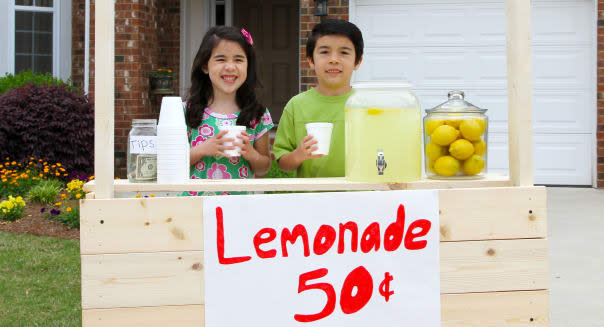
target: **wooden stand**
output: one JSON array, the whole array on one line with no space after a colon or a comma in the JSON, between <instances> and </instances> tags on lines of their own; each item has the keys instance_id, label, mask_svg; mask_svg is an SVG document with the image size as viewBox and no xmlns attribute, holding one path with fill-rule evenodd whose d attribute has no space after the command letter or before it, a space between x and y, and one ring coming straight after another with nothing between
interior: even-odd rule
<instances>
[{"instance_id":1,"label":"wooden stand","mask_svg":"<svg viewBox=\"0 0 604 327\"><path fill-rule=\"evenodd\" d=\"M531 102L530 35L530 0L507 0L506 12L507 22L510 176L492 176L480 181L424 181L402 184L352 183L340 178L209 181L195 181L180 185L136 184L113 180L113 70L98 70L95 86L95 170L96 182L87 184L85 190L93 192L81 204L82 313L84 326L204 326L204 288L202 197L179 198L114 199L114 192L137 191L244 191L288 191L438 189L440 212L440 238L442 326L549 326L546 208L546 188L533 186ZM102 67L113 67L113 2L98 2L95 13L97 42L108 46L98 47L95 62Z\"/></svg>"}]
</instances>

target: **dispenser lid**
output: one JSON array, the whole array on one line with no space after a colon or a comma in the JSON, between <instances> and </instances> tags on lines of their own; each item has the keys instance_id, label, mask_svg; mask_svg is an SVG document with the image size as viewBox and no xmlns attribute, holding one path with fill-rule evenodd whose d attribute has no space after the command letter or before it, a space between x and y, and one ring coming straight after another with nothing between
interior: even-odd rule
<instances>
[{"instance_id":1,"label":"dispenser lid","mask_svg":"<svg viewBox=\"0 0 604 327\"><path fill-rule=\"evenodd\" d=\"M448 101L445 102L431 109L426 109L426 113L443 112L472 112L483 113L487 111L487 109L483 109L476 106L464 100L465 95L463 91L459 90L453 90L448 92Z\"/></svg>"},{"instance_id":2,"label":"dispenser lid","mask_svg":"<svg viewBox=\"0 0 604 327\"><path fill-rule=\"evenodd\" d=\"M382 88L386 89L393 88L407 88L405 89L411 88L411 84L403 80L392 81L381 80L369 81L352 82L352 89L371 89Z\"/></svg>"}]
</instances>

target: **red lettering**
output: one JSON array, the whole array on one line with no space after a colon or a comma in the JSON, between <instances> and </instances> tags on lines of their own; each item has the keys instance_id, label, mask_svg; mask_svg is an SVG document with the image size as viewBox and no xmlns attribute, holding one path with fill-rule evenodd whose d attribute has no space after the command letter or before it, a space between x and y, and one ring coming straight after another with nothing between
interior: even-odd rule
<instances>
[{"instance_id":1,"label":"red lettering","mask_svg":"<svg viewBox=\"0 0 604 327\"><path fill-rule=\"evenodd\" d=\"M331 226L327 225L321 225L316 234L314 240L313 246L313 250L316 255L321 255L327 252L332 246L335 242L336 237L336 233L335 229ZM325 239L325 241L322 240Z\"/></svg>"},{"instance_id":2,"label":"red lettering","mask_svg":"<svg viewBox=\"0 0 604 327\"><path fill-rule=\"evenodd\" d=\"M399 247L403 239L405 218L405 210L404 205L400 204L398 208L397 213L397 217L396 221L388 226L385 231L384 238L384 249L387 251L396 251Z\"/></svg>"},{"instance_id":3,"label":"red lettering","mask_svg":"<svg viewBox=\"0 0 604 327\"><path fill-rule=\"evenodd\" d=\"M299 286L298 293L308 290L316 289L321 290L326 293L327 299L326 304L322 311L316 314L307 315L297 314L294 315L294 319L299 322L310 322L318 320L328 316L335 310L336 296L335 290L331 284L327 283L306 284L307 281L324 277L328 274L328 270L326 268L322 268L299 275Z\"/></svg>"},{"instance_id":4,"label":"red lettering","mask_svg":"<svg viewBox=\"0 0 604 327\"><path fill-rule=\"evenodd\" d=\"M310 255L309 242L307 233L306 229L303 225L299 224L293 228L293 233L288 230L287 228L283 228L281 236L281 241L282 251L283 257L287 257L288 255L286 244L287 240L292 244L294 244L298 237L302 237L304 249L304 256L307 257Z\"/></svg>"},{"instance_id":5,"label":"red lettering","mask_svg":"<svg viewBox=\"0 0 604 327\"><path fill-rule=\"evenodd\" d=\"M415 241L413 240L417 238L425 236L429 231L431 227L431 222L425 219L420 219L411 223L409 227L405 236L404 245L408 250L419 250L425 248L427 244L427 240ZM418 228L422 229L417 233L414 233L414 228Z\"/></svg>"},{"instance_id":6,"label":"red lettering","mask_svg":"<svg viewBox=\"0 0 604 327\"><path fill-rule=\"evenodd\" d=\"M363 308L368 302L371 299L373 290L373 281L372 277L365 267L360 266L349 273L342 286L340 297L340 306L344 314L351 314L356 312ZM351 294L356 287L356 294Z\"/></svg>"},{"instance_id":7,"label":"red lettering","mask_svg":"<svg viewBox=\"0 0 604 327\"><path fill-rule=\"evenodd\" d=\"M368 253L373 247L377 252L380 247L380 230L379 223L375 222L369 225L365 230L361 238L361 249L364 253Z\"/></svg>"},{"instance_id":8,"label":"red lettering","mask_svg":"<svg viewBox=\"0 0 604 327\"><path fill-rule=\"evenodd\" d=\"M275 229L271 228L264 228L259 231L255 234L253 241L256 252L259 258L271 258L275 257L277 252L275 248L267 251L260 249L260 245L268 243L272 241L276 238L276 233ZM262 236L268 234L265 238Z\"/></svg>"},{"instance_id":9,"label":"red lettering","mask_svg":"<svg viewBox=\"0 0 604 327\"><path fill-rule=\"evenodd\" d=\"M220 264L234 264L244 262L250 260L251 258L250 256L246 256L227 258L224 257L225 241L224 235L223 218L223 212L221 207L216 207L217 231L217 245L218 259Z\"/></svg>"},{"instance_id":10,"label":"red lettering","mask_svg":"<svg viewBox=\"0 0 604 327\"><path fill-rule=\"evenodd\" d=\"M349 230L351 233L351 251L356 253L358 244L358 225L354 222L348 222L344 224L340 223L339 226L339 239L337 252L340 254L344 252L345 245L344 244L344 238L345 230Z\"/></svg>"}]
</instances>

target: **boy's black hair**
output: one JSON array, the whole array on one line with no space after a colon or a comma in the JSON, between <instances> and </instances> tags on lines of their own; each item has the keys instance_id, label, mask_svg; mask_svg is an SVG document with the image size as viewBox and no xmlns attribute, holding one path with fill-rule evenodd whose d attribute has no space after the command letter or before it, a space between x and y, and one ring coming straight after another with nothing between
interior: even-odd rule
<instances>
[{"instance_id":1,"label":"boy's black hair","mask_svg":"<svg viewBox=\"0 0 604 327\"><path fill-rule=\"evenodd\" d=\"M233 41L239 44L244 51L248 61L247 74L247 79L236 92L236 102L241 111L235 124L250 127L253 120L260 120L265 112L265 107L258 102L255 91L256 88L261 86L258 76L257 69L256 57L254 49L248 42L239 28L222 26L217 26L209 29L205 35L194 60L191 75L191 87L187 99L187 108L185 116L188 127L195 128L199 126L201 122L204 110L212 100L213 96L213 86L208 74L203 71L206 68L212 52L221 40L226 40Z\"/></svg>"},{"instance_id":2,"label":"boy's black hair","mask_svg":"<svg viewBox=\"0 0 604 327\"><path fill-rule=\"evenodd\" d=\"M328 19L314 26L310 36L308 38L306 45L306 57L313 59L313 54L317 41L321 36L330 35L341 35L347 37L353 43L355 50L355 64L358 64L363 54L363 50L364 46L362 34L356 25L345 20L333 19Z\"/></svg>"}]
</instances>

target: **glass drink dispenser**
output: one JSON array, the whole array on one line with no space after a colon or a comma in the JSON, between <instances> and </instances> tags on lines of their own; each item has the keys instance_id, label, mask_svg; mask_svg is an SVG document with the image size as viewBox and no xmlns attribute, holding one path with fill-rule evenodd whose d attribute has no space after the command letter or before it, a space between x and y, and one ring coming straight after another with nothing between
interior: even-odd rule
<instances>
[{"instance_id":1,"label":"glass drink dispenser","mask_svg":"<svg viewBox=\"0 0 604 327\"><path fill-rule=\"evenodd\" d=\"M354 83L354 92L349 98L345 107L345 118L346 178L352 181L375 182L409 182L421 179L421 116L419 103L416 97L411 91L408 85L385 82Z\"/></svg>"}]
</instances>

